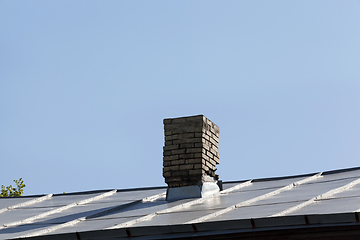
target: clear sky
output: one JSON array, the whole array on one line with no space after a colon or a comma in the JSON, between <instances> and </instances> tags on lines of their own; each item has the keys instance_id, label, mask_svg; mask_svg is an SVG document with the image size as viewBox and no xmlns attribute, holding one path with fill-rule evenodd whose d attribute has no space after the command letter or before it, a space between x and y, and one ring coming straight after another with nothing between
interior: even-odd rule
<instances>
[{"instance_id":1,"label":"clear sky","mask_svg":"<svg viewBox=\"0 0 360 240\"><path fill-rule=\"evenodd\" d=\"M221 162L217 172L223 181L291 175L360 166L360 1L309 1L254 1L63 1L2 1L0 3L0 184L10 185L14 179L22 177L27 185L25 194L57 193L89 190L154 186L165 186L162 174L163 119L184 116L203 114L220 127L220 148Z\"/></svg>"}]
</instances>

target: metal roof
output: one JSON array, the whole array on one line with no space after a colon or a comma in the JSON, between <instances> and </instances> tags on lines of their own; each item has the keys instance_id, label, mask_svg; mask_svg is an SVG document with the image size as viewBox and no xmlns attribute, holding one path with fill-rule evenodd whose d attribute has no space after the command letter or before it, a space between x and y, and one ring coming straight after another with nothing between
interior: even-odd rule
<instances>
[{"instance_id":1,"label":"metal roof","mask_svg":"<svg viewBox=\"0 0 360 240\"><path fill-rule=\"evenodd\" d=\"M260 229L308 226L316 226L323 224L359 224L359 217L357 213L360 209L360 167L342 170L278 178L248 180L244 181L223 183L223 189L220 193L203 198L193 199L185 199L171 202L165 201L166 187L119 190L110 190L40 196L31 196L12 198L0 198L0 239L26 238L35 239L42 239L47 237L63 239L71 239L70 235L75 239L97 239L137 237L142 238L162 238L199 236L216 232L220 233L224 231L252 231Z\"/></svg>"}]
</instances>

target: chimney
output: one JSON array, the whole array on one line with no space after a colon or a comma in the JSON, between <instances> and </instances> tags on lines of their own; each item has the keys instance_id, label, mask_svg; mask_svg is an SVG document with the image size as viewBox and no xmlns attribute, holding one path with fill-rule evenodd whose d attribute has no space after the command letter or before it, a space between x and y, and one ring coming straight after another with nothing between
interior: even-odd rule
<instances>
[{"instance_id":1,"label":"chimney","mask_svg":"<svg viewBox=\"0 0 360 240\"><path fill-rule=\"evenodd\" d=\"M165 145L163 149L163 175L168 186L166 200L172 200L201 197L220 192L217 184L218 176L216 173L216 165L220 163L218 150L219 136L219 127L202 115L194 116L168 119L164 119L165 141Z\"/></svg>"}]
</instances>

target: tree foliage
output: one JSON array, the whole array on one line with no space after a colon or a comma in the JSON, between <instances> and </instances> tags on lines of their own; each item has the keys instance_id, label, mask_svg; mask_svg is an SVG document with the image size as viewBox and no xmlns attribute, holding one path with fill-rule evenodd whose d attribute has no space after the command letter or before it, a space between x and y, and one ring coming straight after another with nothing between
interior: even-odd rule
<instances>
[{"instance_id":1,"label":"tree foliage","mask_svg":"<svg viewBox=\"0 0 360 240\"><path fill-rule=\"evenodd\" d=\"M1 190L0 197L13 197L22 196L24 192L24 187L26 187L25 183L24 185L24 181L21 177L19 180L12 180L15 182L16 186L17 187L13 187L12 185L6 187L3 185L1 186Z\"/></svg>"}]
</instances>

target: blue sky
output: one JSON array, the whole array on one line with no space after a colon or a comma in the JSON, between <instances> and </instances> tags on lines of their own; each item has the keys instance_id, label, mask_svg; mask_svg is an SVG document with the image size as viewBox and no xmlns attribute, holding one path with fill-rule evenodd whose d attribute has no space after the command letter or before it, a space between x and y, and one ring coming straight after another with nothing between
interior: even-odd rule
<instances>
[{"instance_id":1,"label":"blue sky","mask_svg":"<svg viewBox=\"0 0 360 240\"><path fill-rule=\"evenodd\" d=\"M0 1L0 184L9 185L13 180L22 177L27 185L25 194L57 193L101 189L159 186L165 185L162 173L163 119L184 116L203 114L220 127L220 148L221 162L217 172L223 181L291 175L360 166L360 1L185 1Z\"/></svg>"}]
</instances>

